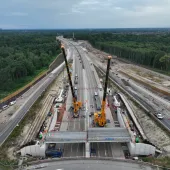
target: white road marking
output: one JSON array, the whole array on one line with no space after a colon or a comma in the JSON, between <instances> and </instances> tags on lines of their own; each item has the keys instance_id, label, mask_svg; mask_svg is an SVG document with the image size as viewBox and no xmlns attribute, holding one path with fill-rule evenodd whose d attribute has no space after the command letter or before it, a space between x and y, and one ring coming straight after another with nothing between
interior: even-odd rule
<instances>
[{"instance_id":1,"label":"white road marking","mask_svg":"<svg viewBox=\"0 0 170 170\"><path fill-rule=\"evenodd\" d=\"M106 148L106 144L104 143L105 155L106 156L107 155Z\"/></svg>"},{"instance_id":2,"label":"white road marking","mask_svg":"<svg viewBox=\"0 0 170 170\"><path fill-rule=\"evenodd\" d=\"M79 142L77 148L77 152L76 157L78 154Z\"/></svg>"},{"instance_id":3,"label":"white road marking","mask_svg":"<svg viewBox=\"0 0 170 170\"><path fill-rule=\"evenodd\" d=\"M97 143L98 151L98 157L100 157L99 147L99 143Z\"/></svg>"}]
</instances>

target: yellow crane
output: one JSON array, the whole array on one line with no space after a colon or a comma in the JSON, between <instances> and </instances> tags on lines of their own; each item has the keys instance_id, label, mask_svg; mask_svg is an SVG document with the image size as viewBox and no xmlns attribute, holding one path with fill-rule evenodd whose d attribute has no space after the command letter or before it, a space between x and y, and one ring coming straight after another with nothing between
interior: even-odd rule
<instances>
[{"instance_id":1,"label":"yellow crane","mask_svg":"<svg viewBox=\"0 0 170 170\"><path fill-rule=\"evenodd\" d=\"M71 74L69 70L69 65L68 64L66 55L64 46L62 45L61 44L61 48L64 58L66 67L69 80L69 83L71 88L73 104L73 109L74 107L73 114L74 119L75 118L79 117L79 113L78 113L80 108L82 107L82 102L78 101L77 102L77 97L75 96L75 92L74 92L71 78Z\"/></svg>"},{"instance_id":2,"label":"yellow crane","mask_svg":"<svg viewBox=\"0 0 170 170\"><path fill-rule=\"evenodd\" d=\"M102 103L101 110L100 112L94 113L94 123L101 127L104 127L106 123L106 116L105 112L106 98L107 91L108 79L110 66L110 62L112 57L110 56L108 56L108 60L106 73L106 77L104 90Z\"/></svg>"}]
</instances>

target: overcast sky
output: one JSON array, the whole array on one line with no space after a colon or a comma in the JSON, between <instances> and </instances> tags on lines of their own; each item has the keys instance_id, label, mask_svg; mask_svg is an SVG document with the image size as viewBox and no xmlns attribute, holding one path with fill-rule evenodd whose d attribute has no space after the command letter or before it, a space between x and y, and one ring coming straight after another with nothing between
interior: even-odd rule
<instances>
[{"instance_id":1,"label":"overcast sky","mask_svg":"<svg viewBox=\"0 0 170 170\"><path fill-rule=\"evenodd\" d=\"M46 29L50 28L54 29L65 28L120 28L149 27L170 27L170 0L0 0L0 28L7 29L36 29L41 28Z\"/></svg>"}]
</instances>

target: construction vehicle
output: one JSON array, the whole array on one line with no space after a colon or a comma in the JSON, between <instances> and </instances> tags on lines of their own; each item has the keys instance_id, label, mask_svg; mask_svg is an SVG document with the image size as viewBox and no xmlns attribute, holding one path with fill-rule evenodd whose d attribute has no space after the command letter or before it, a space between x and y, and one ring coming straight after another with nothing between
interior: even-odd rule
<instances>
[{"instance_id":1,"label":"construction vehicle","mask_svg":"<svg viewBox=\"0 0 170 170\"><path fill-rule=\"evenodd\" d=\"M105 85L104 90L102 103L101 110L100 112L94 113L94 123L99 126L102 127L104 127L106 123L106 116L105 112L106 98L107 91L108 79L109 74L110 62L112 57L110 56L108 56L108 60L106 74Z\"/></svg>"},{"instance_id":2,"label":"construction vehicle","mask_svg":"<svg viewBox=\"0 0 170 170\"><path fill-rule=\"evenodd\" d=\"M75 118L79 117L79 110L82 106L82 102L78 101L77 100L77 96L75 94L75 90L73 90L73 87L71 78L71 74L70 73L68 64L66 56L65 49L63 45L61 45L62 52L64 57L66 67L69 80L69 83L71 88L72 98L73 102L72 100L73 104L73 117Z\"/></svg>"}]
</instances>

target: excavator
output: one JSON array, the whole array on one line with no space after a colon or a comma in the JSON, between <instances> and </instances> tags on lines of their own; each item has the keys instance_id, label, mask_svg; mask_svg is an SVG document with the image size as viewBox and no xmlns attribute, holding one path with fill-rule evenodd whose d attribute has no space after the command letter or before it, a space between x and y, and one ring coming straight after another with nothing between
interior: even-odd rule
<instances>
[{"instance_id":1,"label":"excavator","mask_svg":"<svg viewBox=\"0 0 170 170\"><path fill-rule=\"evenodd\" d=\"M71 77L71 74L69 70L69 66L68 64L66 55L64 45L61 45L61 48L64 58L67 71L69 82L71 89L73 106L74 110L73 108L73 116L74 118L78 118L79 116L79 110L80 110L82 106L82 102L78 101L77 100L77 96L76 96L74 91L73 88Z\"/></svg>"},{"instance_id":2,"label":"excavator","mask_svg":"<svg viewBox=\"0 0 170 170\"><path fill-rule=\"evenodd\" d=\"M110 66L110 62L112 57L110 56L108 56L108 61L107 66L106 77L104 91L101 110L102 111L94 113L94 123L100 127L104 127L106 124L106 116L105 112L106 98L107 91L108 79Z\"/></svg>"}]
</instances>

